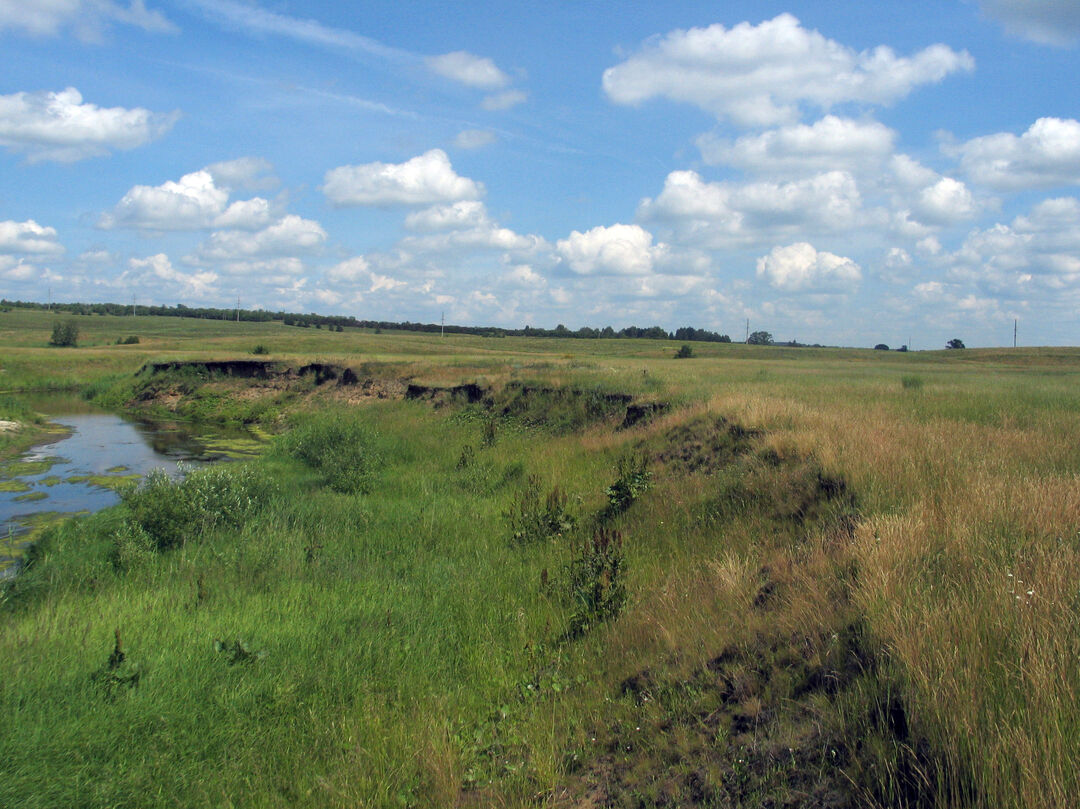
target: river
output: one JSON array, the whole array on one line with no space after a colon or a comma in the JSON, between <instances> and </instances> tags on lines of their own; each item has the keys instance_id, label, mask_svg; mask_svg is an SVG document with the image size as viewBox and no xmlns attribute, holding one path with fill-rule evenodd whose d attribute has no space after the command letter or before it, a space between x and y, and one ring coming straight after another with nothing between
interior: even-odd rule
<instances>
[{"instance_id":1,"label":"river","mask_svg":"<svg viewBox=\"0 0 1080 809\"><path fill-rule=\"evenodd\" d=\"M64 438L34 447L0 467L0 578L13 572L34 527L69 515L99 511L120 501L115 487L160 467L173 477L182 474L184 466L196 466L229 458L249 456L259 452L259 441L244 431L174 422L153 421L101 410L71 395L22 396L30 408L71 431Z\"/></svg>"}]
</instances>

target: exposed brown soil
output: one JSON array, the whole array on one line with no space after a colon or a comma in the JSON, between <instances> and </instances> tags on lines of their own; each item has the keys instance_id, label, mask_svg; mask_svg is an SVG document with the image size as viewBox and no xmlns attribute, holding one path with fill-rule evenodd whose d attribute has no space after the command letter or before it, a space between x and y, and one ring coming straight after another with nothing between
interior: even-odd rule
<instances>
[{"instance_id":1,"label":"exposed brown soil","mask_svg":"<svg viewBox=\"0 0 1080 809\"><path fill-rule=\"evenodd\" d=\"M175 411L195 388L227 390L240 401L250 401L291 392L303 395L312 394L311 383L321 396L356 405L379 399L408 399L431 402L435 407L480 404L500 417L543 418L547 401L557 401L581 408L587 421L610 420L617 429L628 429L666 411L669 405L661 402L635 402L629 394L534 386L514 382L497 391L474 383L442 386L418 384L409 377L359 376L352 367L327 363L311 363L297 368L271 360L244 359L216 361L175 361L146 364L139 372L144 381L135 403L151 404Z\"/></svg>"}]
</instances>

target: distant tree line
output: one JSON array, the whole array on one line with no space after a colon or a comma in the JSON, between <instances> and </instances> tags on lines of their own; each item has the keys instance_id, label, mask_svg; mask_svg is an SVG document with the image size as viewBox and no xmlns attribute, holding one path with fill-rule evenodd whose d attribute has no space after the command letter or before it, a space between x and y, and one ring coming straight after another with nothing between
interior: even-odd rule
<instances>
[{"instance_id":1,"label":"distant tree line","mask_svg":"<svg viewBox=\"0 0 1080 809\"><path fill-rule=\"evenodd\" d=\"M729 335L686 326L669 332L658 325L646 328L631 326L616 330L609 326L598 329L586 326L573 331L560 323L553 329L526 326L520 330L488 326L461 326L448 324L361 320L351 316L321 315L313 313L291 313L280 311L188 307L182 304L174 306L135 306L112 303L54 303L49 306L34 302L12 301L4 299L0 301L1 309L17 308L55 311L81 315L102 315L129 316L133 313L142 316L157 316L257 322L282 321L284 325L305 328L315 327L341 331L346 327L385 331L389 330L434 333L462 334L491 337L521 336L535 337L601 339L632 338L725 343L731 343Z\"/></svg>"}]
</instances>

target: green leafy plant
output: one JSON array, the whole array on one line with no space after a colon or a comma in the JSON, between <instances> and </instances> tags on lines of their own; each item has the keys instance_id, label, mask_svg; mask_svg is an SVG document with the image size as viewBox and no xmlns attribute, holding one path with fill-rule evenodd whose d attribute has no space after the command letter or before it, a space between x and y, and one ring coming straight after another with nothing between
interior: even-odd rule
<instances>
[{"instance_id":1,"label":"green leafy plant","mask_svg":"<svg viewBox=\"0 0 1080 809\"><path fill-rule=\"evenodd\" d=\"M689 358L693 357L693 351L691 347L687 344L683 344L678 350L675 355L675 359Z\"/></svg>"},{"instance_id":2,"label":"green leafy plant","mask_svg":"<svg viewBox=\"0 0 1080 809\"><path fill-rule=\"evenodd\" d=\"M238 527L270 498L272 485L250 467L223 467L219 466L196 470L180 481L173 480L162 470L153 470L140 484L121 491L120 496L128 511L129 524L117 532L114 547L114 564L126 565L131 556L147 545L157 550L164 550L182 545L187 541L206 534L220 527Z\"/></svg>"},{"instance_id":3,"label":"green leafy plant","mask_svg":"<svg viewBox=\"0 0 1080 809\"><path fill-rule=\"evenodd\" d=\"M651 474L647 467L649 459L644 455L636 455L632 454L621 457L616 465L617 479L605 490L609 503L606 516L611 517L623 512L643 493L650 488Z\"/></svg>"},{"instance_id":4,"label":"green leafy plant","mask_svg":"<svg viewBox=\"0 0 1080 809\"><path fill-rule=\"evenodd\" d=\"M270 353L269 349L264 345L260 343L255 345L251 351L251 354L256 355L266 355Z\"/></svg>"},{"instance_id":5,"label":"green leafy plant","mask_svg":"<svg viewBox=\"0 0 1080 809\"><path fill-rule=\"evenodd\" d=\"M542 488L539 478L533 476L529 476L515 503L506 514L509 524L512 544L523 545L559 537L567 534L572 531L576 524L576 517L567 509L568 497L561 489L555 487L543 498L541 494Z\"/></svg>"},{"instance_id":6,"label":"green leafy plant","mask_svg":"<svg viewBox=\"0 0 1080 809\"><path fill-rule=\"evenodd\" d=\"M577 555L568 566L568 574L570 597L574 607L567 633L569 637L579 637L598 623L614 619L622 610L627 599L625 580L625 553L623 547L623 537L620 531L606 526L599 526L589 538L582 542Z\"/></svg>"}]
</instances>

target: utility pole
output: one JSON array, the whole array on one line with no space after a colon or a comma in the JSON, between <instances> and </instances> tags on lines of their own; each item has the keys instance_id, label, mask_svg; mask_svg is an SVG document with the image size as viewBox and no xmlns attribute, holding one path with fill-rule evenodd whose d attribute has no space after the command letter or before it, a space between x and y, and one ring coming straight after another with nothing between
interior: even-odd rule
<instances>
[{"instance_id":1,"label":"utility pole","mask_svg":"<svg viewBox=\"0 0 1080 809\"><path fill-rule=\"evenodd\" d=\"M240 319L240 298L238 295L237 299L236 312L236 322L239 323Z\"/></svg>"},{"instance_id":2,"label":"utility pole","mask_svg":"<svg viewBox=\"0 0 1080 809\"><path fill-rule=\"evenodd\" d=\"M746 331L745 342L747 342L748 344L749 332L749 320L747 317L746 322Z\"/></svg>"},{"instance_id":3,"label":"utility pole","mask_svg":"<svg viewBox=\"0 0 1080 809\"><path fill-rule=\"evenodd\" d=\"M132 317L136 317L136 297L133 293L132 313Z\"/></svg>"},{"instance_id":4,"label":"utility pole","mask_svg":"<svg viewBox=\"0 0 1080 809\"><path fill-rule=\"evenodd\" d=\"M441 326L440 335L442 339L445 335L445 313L444 310L441 314Z\"/></svg>"},{"instance_id":5,"label":"utility pole","mask_svg":"<svg viewBox=\"0 0 1080 809\"><path fill-rule=\"evenodd\" d=\"M48 288L48 302L47 311L51 311L51 285L49 285Z\"/></svg>"},{"instance_id":6,"label":"utility pole","mask_svg":"<svg viewBox=\"0 0 1080 809\"><path fill-rule=\"evenodd\" d=\"M1018 318L1014 318L1014 340L1013 347L1016 348L1017 346L1017 338Z\"/></svg>"}]
</instances>

